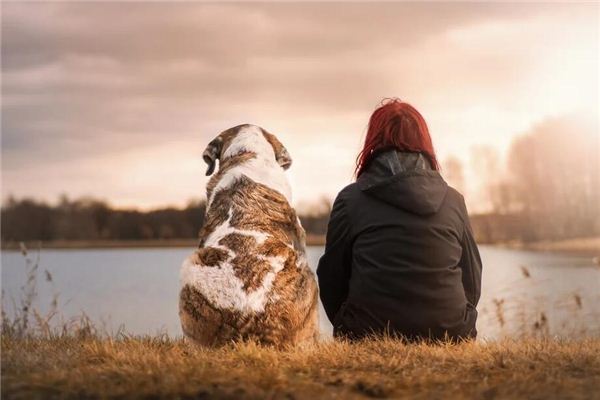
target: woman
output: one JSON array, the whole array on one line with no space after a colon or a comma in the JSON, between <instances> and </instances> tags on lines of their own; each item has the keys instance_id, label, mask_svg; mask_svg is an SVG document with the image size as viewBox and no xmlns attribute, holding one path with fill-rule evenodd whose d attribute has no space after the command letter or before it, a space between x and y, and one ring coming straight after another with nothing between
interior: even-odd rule
<instances>
[{"instance_id":1,"label":"woman","mask_svg":"<svg viewBox=\"0 0 600 400\"><path fill-rule=\"evenodd\" d=\"M470 225L463 197L454 189L448 186L439 173L439 167L425 120L417 110L407 103L394 99L386 101L371 116L364 146L357 159L356 174L357 180L339 192L332 208L326 240L326 248L317 268L321 300L334 328L334 336L358 339L367 335L387 333L404 337L409 340L438 339L460 340L476 337L476 308L480 295L482 265Z\"/></svg>"}]
</instances>

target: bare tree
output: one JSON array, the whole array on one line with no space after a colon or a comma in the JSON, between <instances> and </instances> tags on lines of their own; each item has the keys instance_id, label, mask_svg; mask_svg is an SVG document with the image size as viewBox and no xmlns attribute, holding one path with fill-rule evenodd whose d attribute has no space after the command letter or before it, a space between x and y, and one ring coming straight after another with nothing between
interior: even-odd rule
<instances>
[{"instance_id":1,"label":"bare tree","mask_svg":"<svg viewBox=\"0 0 600 400\"><path fill-rule=\"evenodd\" d=\"M463 163L457 157L453 156L448 156L442 164L442 172L448 184L458 190L459 192L464 193L465 191L465 184Z\"/></svg>"},{"instance_id":2,"label":"bare tree","mask_svg":"<svg viewBox=\"0 0 600 400\"><path fill-rule=\"evenodd\" d=\"M600 197L599 192L599 165L598 161L599 141L597 125L588 124L577 118L570 116L545 120L513 142L508 155L508 168L510 172L510 185L520 211L535 224L536 237L564 237L597 234L600 227L598 226Z\"/></svg>"},{"instance_id":3,"label":"bare tree","mask_svg":"<svg viewBox=\"0 0 600 400\"><path fill-rule=\"evenodd\" d=\"M481 145L472 147L471 158L472 169L478 174L481 181L481 196L493 213L504 214L509 213L512 209L512 195L511 190L506 180L506 175L502 166L497 149L487 145Z\"/></svg>"}]
</instances>

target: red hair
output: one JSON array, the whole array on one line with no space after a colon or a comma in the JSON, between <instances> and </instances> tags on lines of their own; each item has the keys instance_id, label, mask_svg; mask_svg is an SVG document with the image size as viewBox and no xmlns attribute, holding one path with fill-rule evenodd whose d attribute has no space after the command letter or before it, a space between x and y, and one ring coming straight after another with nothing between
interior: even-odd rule
<instances>
[{"instance_id":1,"label":"red hair","mask_svg":"<svg viewBox=\"0 0 600 400\"><path fill-rule=\"evenodd\" d=\"M370 118L368 129L363 148L357 157L355 175L360 176L364 171L366 167L376 154L384 150L395 149L401 151L422 153L428 160L434 170L439 170L439 165L434 151L432 142L427 125L422 115L411 105L396 98L383 100L381 105L373 113Z\"/></svg>"}]
</instances>

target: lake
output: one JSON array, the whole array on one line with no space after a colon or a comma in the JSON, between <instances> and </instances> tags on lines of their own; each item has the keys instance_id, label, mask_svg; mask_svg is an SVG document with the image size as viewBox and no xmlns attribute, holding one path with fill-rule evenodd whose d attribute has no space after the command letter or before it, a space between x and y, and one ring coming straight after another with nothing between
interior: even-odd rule
<instances>
[{"instance_id":1,"label":"lake","mask_svg":"<svg viewBox=\"0 0 600 400\"><path fill-rule=\"evenodd\" d=\"M37 280L37 306L43 313L48 310L54 294L59 294L58 306L64 318L76 316L83 312L109 332L114 332L122 325L132 334L148 334L165 333L176 336L181 335L178 317L179 268L182 261L194 249L176 248L133 249L42 250L39 254L39 269ZM591 257L506 249L492 246L480 246L484 269L477 327L481 338L517 337L523 334L563 336L567 337L600 336L600 266L594 264ZM26 281L26 265L24 256L19 251L2 251L1 283L5 308L10 316L14 310L11 299L18 301L21 289ZM308 247L310 266L315 269L323 247ZM323 336L331 336L331 326L321 308L320 317ZM45 270L51 274L52 282L46 281ZM37 252L31 251L29 257L35 257Z\"/></svg>"}]
</instances>

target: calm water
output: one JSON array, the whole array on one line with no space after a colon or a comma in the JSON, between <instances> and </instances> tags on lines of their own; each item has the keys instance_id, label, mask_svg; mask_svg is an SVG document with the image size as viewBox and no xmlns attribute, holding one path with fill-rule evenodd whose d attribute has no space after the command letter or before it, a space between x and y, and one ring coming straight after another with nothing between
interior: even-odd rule
<instances>
[{"instance_id":1,"label":"calm water","mask_svg":"<svg viewBox=\"0 0 600 400\"><path fill-rule=\"evenodd\" d=\"M85 312L93 321L103 324L108 331L115 331L123 324L130 333L145 334L164 332L174 335L181 335L178 317L179 265L193 249L159 249L58 250L41 250L38 279L38 306L42 311L47 310L54 293L59 293L59 309L66 318ZM481 337L493 338L518 335L524 332L565 336L600 335L600 266L594 265L590 257L521 251L481 246L481 253L484 265L482 296L479 306L478 329ZM3 301L10 315L13 308L11 298L17 299L26 279L25 259L19 252L6 251L1 253ZM310 247L308 251L311 266L315 267L323 247ZM321 309L321 326L324 336L331 335L331 326ZM46 282L44 270L50 271L54 282Z\"/></svg>"}]
</instances>

